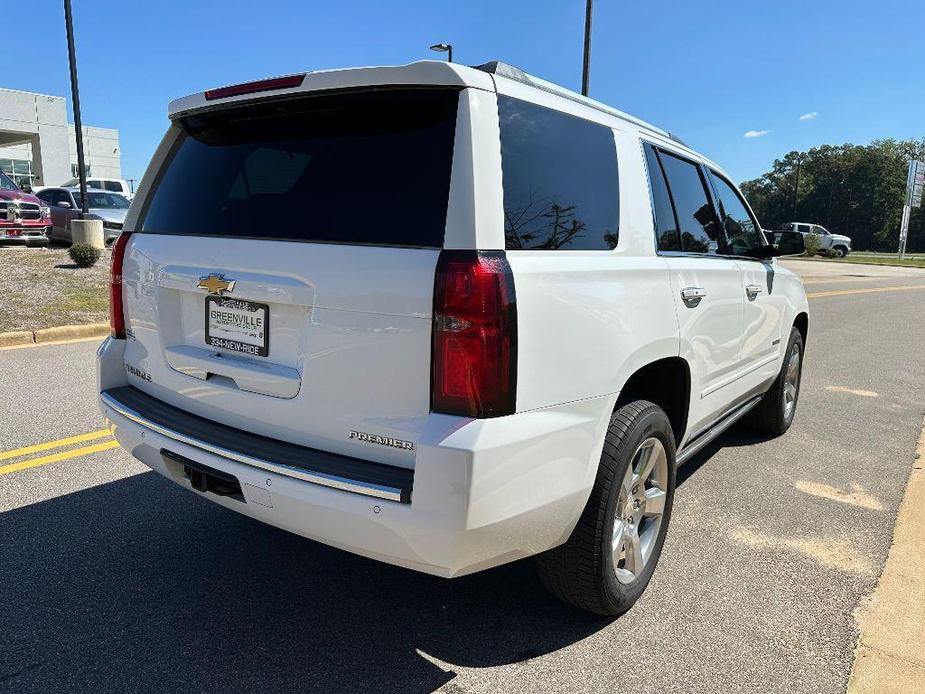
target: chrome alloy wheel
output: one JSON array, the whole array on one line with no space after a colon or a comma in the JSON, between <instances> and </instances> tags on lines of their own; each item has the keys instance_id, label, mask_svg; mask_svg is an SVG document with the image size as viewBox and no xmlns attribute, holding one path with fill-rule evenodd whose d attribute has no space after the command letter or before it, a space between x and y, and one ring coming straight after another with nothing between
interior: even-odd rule
<instances>
[{"instance_id":1,"label":"chrome alloy wheel","mask_svg":"<svg viewBox=\"0 0 925 694\"><path fill-rule=\"evenodd\" d=\"M801 353L799 345L795 343L791 349L784 378L783 395L783 413L785 421L789 421L792 416L795 407L798 394L798 389L800 377L800 363Z\"/></svg>"},{"instance_id":2,"label":"chrome alloy wheel","mask_svg":"<svg viewBox=\"0 0 925 694\"><path fill-rule=\"evenodd\" d=\"M624 584L631 583L642 573L653 553L663 518L669 474L667 453L660 439L651 436L641 443L635 452L620 487L615 514L611 547L614 568L618 581Z\"/></svg>"}]
</instances>

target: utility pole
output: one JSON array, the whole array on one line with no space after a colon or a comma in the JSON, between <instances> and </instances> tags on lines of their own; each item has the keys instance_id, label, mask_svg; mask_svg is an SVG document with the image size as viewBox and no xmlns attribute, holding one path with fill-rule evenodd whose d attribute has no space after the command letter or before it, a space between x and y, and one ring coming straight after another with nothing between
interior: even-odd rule
<instances>
[{"instance_id":1,"label":"utility pole","mask_svg":"<svg viewBox=\"0 0 925 694\"><path fill-rule=\"evenodd\" d=\"M589 77L591 53L591 42L592 20L593 0L586 0L586 8L584 34L582 81L581 94L588 97L589 89Z\"/></svg>"},{"instance_id":2,"label":"utility pole","mask_svg":"<svg viewBox=\"0 0 925 694\"><path fill-rule=\"evenodd\" d=\"M75 48L71 4L70 0L64 0L64 5L68 50L71 86L78 161L78 174L80 186L81 206L81 220L88 211L88 203L86 189L86 177L81 118Z\"/></svg>"},{"instance_id":3,"label":"utility pole","mask_svg":"<svg viewBox=\"0 0 925 694\"><path fill-rule=\"evenodd\" d=\"M800 175L800 171L803 158L802 154L797 156L797 163L795 175L795 182L792 206L792 220L796 222L796 213Z\"/></svg>"}]
</instances>

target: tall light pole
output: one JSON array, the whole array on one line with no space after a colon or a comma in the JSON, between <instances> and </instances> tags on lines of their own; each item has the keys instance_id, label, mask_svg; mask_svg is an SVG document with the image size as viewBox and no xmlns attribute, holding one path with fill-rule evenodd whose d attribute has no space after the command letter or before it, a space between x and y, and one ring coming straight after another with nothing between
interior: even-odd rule
<instances>
[{"instance_id":1,"label":"tall light pole","mask_svg":"<svg viewBox=\"0 0 925 694\"><path fill-rule=\"evenodd\" d=\"M81 220L88 211L88 204L86 190L86 177L81 118L75 48L71 4L70 0L64 0L64 5L68 50L71 86L78 162L78 174L80 186L81 204Z\"/></svg>"},{"instance_id":2,"label":"tall light pole","mask_svg":"<svg viewBox=\"0 0 925 694\"><path fill-rule=\"evenodd\" d=\"M447 62L453 63L453 48L452 44L441 43L430 46L430 50L438 52L445 52L448 54L447 58Z\"/></svg>"},{"instance_id":3,"label":"tall light pole","mask_svg":"<svg viewBox=\"0 0 925 694\"><path fill-rule=\"evenodd\" d=\"M588 96L589 91L589 79L591 43L592 18L593 0L586 0L586 8L584 34L583 61L581 95Z\"/></svg>"}]
</instances>

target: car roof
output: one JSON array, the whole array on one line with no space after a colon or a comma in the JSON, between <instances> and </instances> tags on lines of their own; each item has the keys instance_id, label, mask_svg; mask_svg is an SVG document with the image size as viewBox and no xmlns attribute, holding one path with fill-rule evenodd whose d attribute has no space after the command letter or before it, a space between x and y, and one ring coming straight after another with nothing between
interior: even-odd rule
<instances>
[{"instance_id":1,"label":"car roof","mask_svg":"<svg viewBox=\"0 0 925 694\"><path fill-rule=\"evenodd\" d=\"M533 76L514 66L498 61L489 62L479 66L469 66L438 60L424 60L396 66L363 67L313 71L234 85L224 94L223 88L207 90L172 100L168 107L168 116L172 121L192 113L224 108L230 105L320 91L359 87L435 85L477 89L499 93L499 82L515 83L558 98L557 108L568 113L577 103L586 108L581 110L606 126L632 129L699 159L726 175L720 166L693 149L667 131L638 118L561 86ZM294 85L280 87L273 85L276 79L292 78ZM237 94L233 87L255 87L252 91Z\"/></svg>"}]
</instances>

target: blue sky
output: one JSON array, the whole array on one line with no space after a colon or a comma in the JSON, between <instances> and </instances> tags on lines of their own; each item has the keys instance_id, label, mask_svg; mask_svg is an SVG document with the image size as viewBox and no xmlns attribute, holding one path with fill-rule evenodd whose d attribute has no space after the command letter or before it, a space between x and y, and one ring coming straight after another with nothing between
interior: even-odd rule
<instances>
[{"instance_id":1,"label":"blue sky","mask_svg":"<svg viewBox=\"0 0 925 694\"><path fill-rule=\"evenodd\" d=\"M719 163L738 181L760 175L783 153L820 144L865 143L880 137L917 138L925 136L925 3L918 1L789 0L688 2L596 0L590 95L670 130ZM497 58L577 90L580 84L584 0L536 0L532 2L401 0L382 2L235 2L73 0L84 123L120 129L124 178L140 178L166 126L166 104L171 98L211 87L295 71L359 65L396 64L437 56L426 48L439 41L454 43L456 61L472 65ZM0 78L1 87L70 96L62 2L4 2L4 69ZM749 130L765 134L744 138Z\"/></svg>"}]
</instances>

